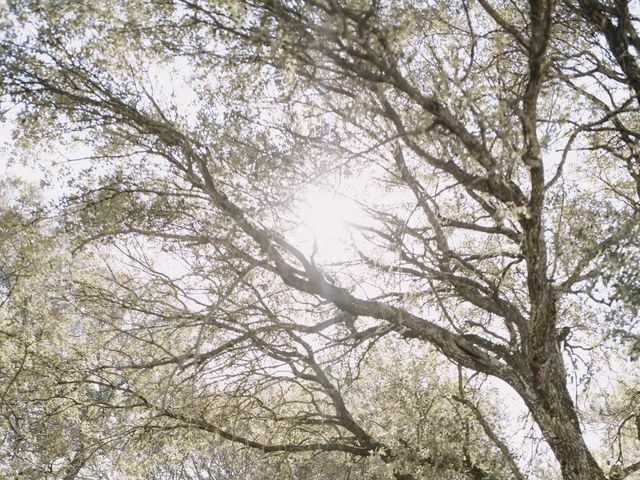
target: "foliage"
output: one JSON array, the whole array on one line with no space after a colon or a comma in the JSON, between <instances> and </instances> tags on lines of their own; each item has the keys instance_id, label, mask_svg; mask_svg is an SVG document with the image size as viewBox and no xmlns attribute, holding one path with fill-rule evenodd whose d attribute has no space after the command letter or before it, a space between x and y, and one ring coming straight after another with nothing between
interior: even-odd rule
<instances>
[{"instance_id":1,"label":"foliage","mask_svg":"<svg viewBox=\"0 0 640 480\"><path fill-rule=\"evenodd\" d=\"M606 474L587 445L583 431L610 418L585 412L604 393L592 385L613 374L628 355L615 349L611 334L636 335L640 161L637 150L640 79L638 20L630 2L589 0L506 2L277 0L19 1L3 7L0 37L0 84L5 114L16 120L12 148L25 162L54 168L65 185L52 204L23 213L6 204L1 217L2 352L3 474L79 478L119 475L129 478L326 478L544 478L548 472L529 463L517 440L532 423L529 445L545 441L564 480L595 480L637 472L640 463L625 462ZM496 406L512 395L519 397L524 415L514 428L511 413Z\"/></svg>"}]
</instances>

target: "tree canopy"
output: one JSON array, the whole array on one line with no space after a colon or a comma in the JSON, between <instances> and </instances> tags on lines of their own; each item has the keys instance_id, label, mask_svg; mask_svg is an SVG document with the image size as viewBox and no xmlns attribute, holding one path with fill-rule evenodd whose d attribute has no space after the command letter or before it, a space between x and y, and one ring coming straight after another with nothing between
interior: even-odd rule
<instances>
[{"instance_id":1,"label":"tree canopy","mask_svg":"<svg viewBox=\"0 0 640 480\"><path fill-rule=\"evenodd\" d=\"M461 1L305 0L17 0L0 7L0 110L12 136L5 146L6 157L45 172L40 189L5 179L0 214L0 340L0 474L12 478L256 478L534 479L592 480L625 478L640 470L640 389L634 363L638 351L640 176L640 7L629 0L465 0Z\"/></svg>"}]
</instances>

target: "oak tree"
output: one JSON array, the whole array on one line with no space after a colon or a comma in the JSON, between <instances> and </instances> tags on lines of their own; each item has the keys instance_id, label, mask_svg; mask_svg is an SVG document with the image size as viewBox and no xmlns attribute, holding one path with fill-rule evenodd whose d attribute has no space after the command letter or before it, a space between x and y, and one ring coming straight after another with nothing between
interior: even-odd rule
<instances>
[{"instance_id":1,"label":"oak tree","mask_svg":"<svg viewBox=\"0 0 640 480\"><path fill-rule=\"evenodd\" d=\"M436 1L282 0L19 1L5 6L0 43L0 81L6 113L15 123L15 149L38 166L71 157L59 174L68 182L51 212L68 254L93 259L84 270L69 274L65 307L91 345L88 363L65 380L76 387L62 396L77 402L77 412L101 411L101 420L145 432L173 430L222 440L276 456L322 454L367 459L397 478L526 478L517 450L493 424L482 382L503 382L518 397L557 461L563 480L609 478L585 441L586 409L597 393L592 381L612 374L629 353L615 344L616 333L634 337L638 276L640 43L637 6L625 0ZM428 390L438 383L426 365L452 380L444 397ZM633 458L612 470L617 479L640 469ZM399 371L376 373L390 357ZM419 373L410 381L402 381L401 369Z\"/></svg>"}]
</instances>

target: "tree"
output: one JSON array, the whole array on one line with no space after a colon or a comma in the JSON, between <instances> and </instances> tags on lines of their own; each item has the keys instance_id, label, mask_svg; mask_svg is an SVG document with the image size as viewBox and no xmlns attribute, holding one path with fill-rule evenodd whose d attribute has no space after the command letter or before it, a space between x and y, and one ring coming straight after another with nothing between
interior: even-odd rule
<instances>
[{"instance_id":1,"label":"tree","mask_svg":"<svg viewBox=\"0 0 640 480\"><path fill-rule=\"evenodd\" d=\"M441 463L417 438L391 435L374 420L389 412L368 409L367 359L390 337L399 345L427 345L462 370L461 379L498 378L518 394L558 462L563 480L608 478L585 443L578 390L570 392L569 381L580 374L583 388L604 367L598 352L610 353L609 334L619 330L633 336L637 267L619 260L637 248L640 183L637 113L640 92L638 18L627 1L434 2L288 1L194 1L114 2L14 2L5 12L0 71L6 104L14 110L23 146L38 140L87 157L85 170L71 168L69 191L58 211L77 252L92 252L103 257L106 267L74 280L69 303L96 326L100 368L77 383L95 382L111 392L102 405L123 410L154 429L188 428L267 453L329 452L375 458L389 465L396 479L416 478L438 468L466 478L523 477L512 450L486 419L475 399L454 395L495 448L485 460L462 440L460 460ZM310 223L304 206L313 195L329 202L344 198L344 231ZM625 476L640 468L634 462L615 474ZM606 322L609 311L617 311L616 322ZM398 362L411 362L410 351Z\"/></svg>"}]
</instances>

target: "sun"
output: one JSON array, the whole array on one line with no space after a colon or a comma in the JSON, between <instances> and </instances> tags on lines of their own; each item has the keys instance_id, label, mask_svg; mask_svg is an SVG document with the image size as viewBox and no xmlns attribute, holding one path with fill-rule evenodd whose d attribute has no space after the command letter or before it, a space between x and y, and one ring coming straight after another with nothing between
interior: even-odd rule
<instances>
[{"instance_id":1,"label":"sun","mask_svg":"<svg viewBox=\"0 0 640 480\"><path fill-rule=\"evenodd\" d=\"M356 202L337 192L330 192L318 189L312 189L304 197L299 215L305 232L303 235L311 242L311 247L316 260L321 259L325 261L338 261L345 256L351 241L351 230L353 226L363 215Z\"/></svg>"}]
</instances>

